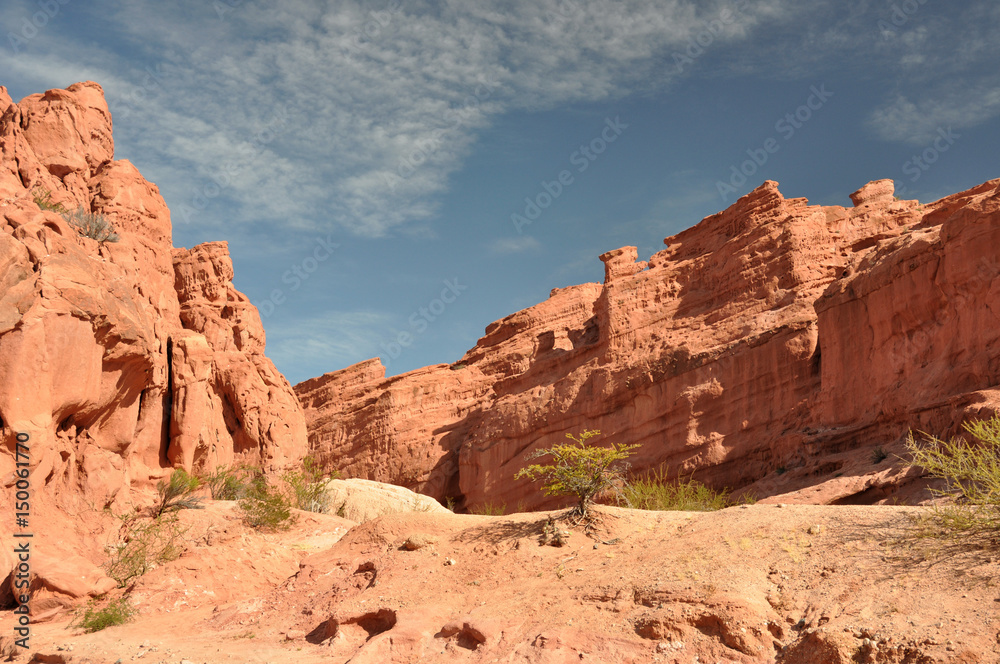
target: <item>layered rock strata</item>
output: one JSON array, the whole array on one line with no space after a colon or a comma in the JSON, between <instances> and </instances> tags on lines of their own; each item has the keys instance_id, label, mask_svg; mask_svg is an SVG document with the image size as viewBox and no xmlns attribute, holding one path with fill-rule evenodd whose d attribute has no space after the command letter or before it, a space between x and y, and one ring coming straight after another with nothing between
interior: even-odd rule
<instances>
[{"instance_id":1,"label":"layered rock strata","mask_svg":"<svg viewBox=\"0 0 1000 664\"><path fill-rule=\"evenodd\" d=\"M804 198L786 199L769 180L725 210L664 241L667 247L641 263L633 246L604 253L605 282L553 290L548 300L489 325L484 336L456 364L432 366L388 379L377 358L301 383L295 389L305 408L311 449L329 465L354 476L401 484L469 508L488 503L535 507L554 504L529 485L512 479L527 453L563 440L564 433L598 428L606 441L641 445L633 461L633 473L667 467L669 475L691 475L716 487L747 488L761 497L783 495L783 501L870 502L903 496L916 475L897 464L873 462L878 446L897 451L910 427L943 435L958 433L964 418L989 415L1000 402L1000 354L996 343L1000 320L1000 179L927 205L894 199L892 181L880 179L851 194L855 207L812 206Z\"/></svg>"}]
</instances>

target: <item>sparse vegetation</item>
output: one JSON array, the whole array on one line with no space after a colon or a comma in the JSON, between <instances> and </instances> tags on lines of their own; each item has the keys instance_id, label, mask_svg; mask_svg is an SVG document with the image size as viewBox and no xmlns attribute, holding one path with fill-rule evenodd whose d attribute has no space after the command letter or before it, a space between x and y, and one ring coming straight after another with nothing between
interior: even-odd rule
<instances>
[{"instance_id":1,"label":"sparse vegetation","mask_svg":"<svg viewBox=\"0 0 1000 664\"><path fill-rule=\"evenodd\" d=\"M882 445L880 445L875 447L872 451L870 456L870 460L873 465L877 465L886 459L889 455Z\"/></svg>"},{"instance_id":2,"label":"sparse vegetation","mask_svg":"<svg viewBox=\"0 0 1000 664\"><path fill-rule=\"evenodd\" d=\"M104 567L109 577L115 580L119 588L124 588L134 579L148 572L156 566L176 559L183 550L181 539L184 532L174 516L145 521L139 515L119 516L122 522L120 526L117 541L105 547L109 557Z\"/></svg>"},{"instance_id":3,"label":"sparse vegetation","mask_svg":"<svg viewBox=\"0 0 1000 664\"><path fill-rule=\"evenodd\" d=\"M954 503L933 508L932 519L948 533L967 533L972 534L996 530L1000 525L1000 414L989 420L965 422L964 429L979 442L971 443L960 437L945 441L924 433L924 443L917 443L911 431L906 442L907 451L913 456L913 464L924 468L931 476L945 480L947 488L935 491L938 495L952 499Z\"/></svg>"},{"instance_id":4,"label":"sparse vegetation","mask_svg":"<svg viewBox=\"0 0 1000 664\"><path fill-rule=\"evenodd\" d=\"M202 483L207 486L213 500L237 500L242 497L250 480L258 470L251 466L243 465L233 465L231 466L220 466L210 473L200 477Z\"/></svg>"},{"instance_id":5,"label":"sparse vegetation","mask_svg":"<svg viewBox=\"0 0 1000 664\"><path fill-rule=\"evenodd\" d=\"M290 527L294 520L291 513L292 503L283 491L269 484L265 475L261 473L253 478L247 486L244 495L238 500L238 507L246 524L257 530L284 530Z\"/></svg>"},{"instance_id":6,"label":"sparse vegetation","mask_svg":"<svg viewBox=\"0 0 1000 664\"><path fill-rule=\"evenodd\" d=\"M132 605L129 597L122 597L116 600L112 600L99 609L96 601L92 600L85 608L78 611L72 626L80 627L87 633L97 632L109 627L123 624L132 620L137 613L137 609Z\"/></svg>"},{"instance_id":7,"label":"sparse vegetation","mask_svg":"<svg viewBox=\"0 0 1000 664\"><path fill-rule=\"evenodd\" d=\"M168 481L160 480L157 484L157 489L159 496L159 502L154 505L152 510L154 518L158 518L164 514L185 509L199 509L203 508L201 497L192 495L200 486L202 481L197 477L189 474L181 468L174 470Z\"/></svg>"},{"instance_id":8,"label":"sparse vegetation","mask_svg":"<svg viewBox=\"0 0 1000 664\"><path fill-rule=\"evenodd\" d=\"M32 190L32 196L35 203L43 210L47 210L54 211L61 214L71 214L61 203L56 203L51 200L51 192L37 184Z\"/></svg>"},{"instance_id":9,"label":"sparse vegetation","mask_svg":"<svg viewBox=\"0 0 1000 664\"><path fill-rule=\"evenodd\" d=\"M321 513L326 513L330 506L330 500L326 488L327 478L312 457L307 456L303 460L303 470L290 471L283 474L282 479L289 487L292 505L297 508L306 511ZM334 473L332 477L337 478L340 473Z\"/></svg>"},{"instance_id":10,"label":"sparse vegetation","mask_svg":"<svg viewBox=\"0 0 1000 664\"><path fill-rule=\"evenodd\" d=\"M490 501L473 506L469 511L471 514L493 516L501 516L506 514L506 503L496 504Z\"/></svg>"},{"instance_id":11,"label":"sparse vegetation","mask_svg":"<svg viewBox=\"0 0 1000 664\"><path fill-rule=\"evenodd\" d=\"M62 215L68 223L75 227L78 233L83 236L97 241L102 244L108 242L117 243L120 239L113 226L103 215L86 211L82 207L73 212L63 212Z\"/></svg>"},{"instance_id":12,"label":"sparse vegetation","mask_svg":"<svg viewBox=\"0 0 1000 664\"><path fill-rule=\"evenodd\" d=\"M756 502L750 494L734 497L724 491L716 491L692 478L669 480L665 466L636 479L631 480L624 488L618 504L636 509L663 511L714 511L735 505Z\"/></svg>"},{"instance_id":13,"label":"sparse vegetation","mask_svg":"<svg viewBox=\"0 0 1000 664\"><path fill-rule=\"evenodd\" d=\"M103 215L91 212L81 207L73 211L66 208L63 204L51 201L52 192L39 185L31 190L33 201L43 210L53 211L58 213L83 236L93 239L102 244L109 242L118 242L120 238L110 221Z\"/></svg>"},{"instance_id":14,"label":"sparse vegetation","mask_svg":"<svg viewBox=\"0 0 1000 664\"><path fill-rule=\"evenodd\" d=\"M609 492L620 493L625 483L625 473L629 465L624 462L638 445L613 444L609 447L594 446L586 442L600 434L600 430L587 430L576 436L570 433L565 434L573 443L556 445L546 449L540 449L526 457L527 460L548 456L553 456L553 462L548 464L534 464L522 469L515 475L515 479L525 477L532 481L544 479L542 488L546 495L574 495L580 500L571 512L582 520L588 517L590 505L596 497Z\"/></svg>"}]
</instances>

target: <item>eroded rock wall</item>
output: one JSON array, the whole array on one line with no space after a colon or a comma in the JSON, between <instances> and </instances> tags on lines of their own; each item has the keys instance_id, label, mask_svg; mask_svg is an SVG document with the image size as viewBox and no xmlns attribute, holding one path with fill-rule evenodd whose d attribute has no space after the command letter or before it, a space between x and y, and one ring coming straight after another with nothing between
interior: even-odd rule
<instances>
[{"instance_id":1,"label":"eroded rock wall","mask_svg":"<svg viewBox=\"0 0 1000 664\"><path fill-rule=\"evenodd\" d=\"M236 457L274 469L299 461L305 452L305 419L289 384L264 355L264 332L255 308L232 285L233 269L225 243L211 243L188 250L172 248L170 214L156 186L146 181L129 161L113 161L112 120L99 84L88 82L27 97L16 105L0 87L0 451L0 475L13 471L15 433L30 435L32 483L39 501L56 503L68 513L128 505L128 488L151 484L175 467L201 469L232 462ZM65 216L76 211L103 215L116 229L119 240L103 242L81 236Z\"/></svg>"},{"instance_id":2,"label":"eroded rock wall","mask_svg":"<svg viewBox=\"0 0 1000 664\"><path fill-rule=\"evenodd\" d=\"M432 366L388 379L377 359L296 385L306 411L311 447L331 466L360 477L401 484L470 507L488 502L529 507L553 504L528 485L512 480L528 452L563 440L564 433L599 428L605 440L641 445L632 463L635 473L667 466L670 475L691 475L719 488L748 488L763 496L815 502L875 501L914 479L906 470L873 467L870 454L876 446L897 445L911 426L953 434L966 416L989 414L1000 401L992 390L1000 383L1000 354L997 350L1000 225L1000 179L928 205L895 200L890 179L867 184L851 196L855 207L810 206L805 199L786 199L769 180L728 209L665 241L667 248L641 263L633 246L604 253L605 282L555 290L547 301L489 325L484 336L457 364Z\"/></svg>"}]
</instances>

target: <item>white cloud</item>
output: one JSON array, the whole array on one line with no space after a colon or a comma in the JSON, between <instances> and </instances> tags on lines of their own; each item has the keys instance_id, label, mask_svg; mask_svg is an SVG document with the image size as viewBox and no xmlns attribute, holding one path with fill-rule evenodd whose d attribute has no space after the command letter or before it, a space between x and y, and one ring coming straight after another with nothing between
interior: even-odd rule
<instances>
[{"instance_id":1,"label":"white cloud","mask_svg":"<svg viewBox=\"0 0 1000 664\"><path fill-rule=\"evenodd\" d=\"M178 224L211 216L199 209L211 204L217 217L223 200L231 212L226 224L281 218L300 228L335 222L359 234L374 235L432 216L452 174L468 154L477 133L501 113L516 109L542 110L559 104L603 100L661 84L673 76L662 63L732 2L705 4L686 0L623 0L615 3L574 0L499 0L492 2L402 0L396 13L381 3L300 1L276 5L247 1L217 17L213 2L148 3L137 0L107 0L92 7L93 19L110 22L118 44L127 42L137 57L126 58L94 45L89 36L73 33L72 26L55 25L61 40L47 43L45 71L27 58L18 63L20 77L65 86L79 78L95 78L107 87L112 104L126 117L116 118L117 140L167 196ZM749 12L725 24L717 40L740 40L757 19ZM262 144L254 138L281 109L290 122L272 141ZM239 171L217 195L211 180L235 161ZM144 89L146 63L160 73L154 89ZM255 145L256 157L246 159L247 145Z\"/></svg>"},{"instance_id":2,"label":"white cloud","mask_svg":"<svg viewBox=\"0 0 1000 664\"><path fill-rule=\"evenodd\" d=\"M939 130L951 128L957 130L973 126L1000 115L1000 83L995 87L964 90L961 97L952 97L924 99L915 103L905 96L901 95L874 111L870 117L870 125L881 138L921 145L932 141L937 137Z\"/></svg>"},{"instance_id":3,"label":"white cloud","mask_svg":"<svg viewBox=\"0 0 1000 664\"><path fill-rule=\"evenodd\" d=\"M329 311L310 317L298 317L293 321L286 322L280 315L267 320L269 334L273 341L268 340L266 352L269 358L291 375L304 377L318 375L328 370L332 366L346 366L360 358L375 357L380 353L372 331L380 328L389 329L392 319L388 314L372 311Z\"/></svg>"},{"instance_id":4,"label":"white cloud","mask_svg":"<svg viewBox=\"0 0 1000 664\"><path fill-rule=\"evenodd\" d=\"M513 237L501 238L493 241L490 245L490 250L495 253L504 254L509 254L522 253L540 250L542 245L537 239L531 236L519 236Z\"/></svg>"},{"instance_id":5,"label":"white cloud","mask_svg":"<svg viewBox=\"0 0 1000 664\"><path fill-rule=\"evenodd\" d=\"M300 0L278 4L247 0L218 17L215 4L194 0L152 4L143 0L106 0L73 6L114 38L95 42L87 27L56 19L29 45L33 52L3 62L4 72L40 89L90 78L104 84L115 115L119 155L136 161L145 175L159 185L172 207L176 223L263 224L278 219L294 230L337 225L360 235L377 236L396 229L417 228L434 215L451 177L472 149L477 133L503 113L614 99L638 92L663 91L677 76L746 73L784 77L812 76L834 63L893 62L906 79L871 116L869 126L884 139L920 141L941 124L968 126L1000 113L994 74L963 75L996 63L1000 10L991 3L977 2L943 13L925 5L890 39L882 39L877 23L886 10L880 3L858 0L846 11L836 3L803 4L785 0L757 0L716 29L707 56L678 74L672 58L736 1L654 0L483 0L400 0L394 13L387 2ZM966 89L940 83L942 71L957 73L976 84ZM2 13L13 20L35 5L17 0ZM279 128L269 127L277 114L287 119ZM158 73L150 87L149 69Z\"/></svg>"}]
</instances>

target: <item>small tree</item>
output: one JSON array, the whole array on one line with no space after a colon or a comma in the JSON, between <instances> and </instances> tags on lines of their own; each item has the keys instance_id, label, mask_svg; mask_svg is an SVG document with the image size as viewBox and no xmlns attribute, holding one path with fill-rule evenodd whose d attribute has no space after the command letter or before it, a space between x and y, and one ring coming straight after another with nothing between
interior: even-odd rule
<instances>
[{"instance_id":1,"label":"small tree","mask_svg":"<svg viewBox=\"0 0 1000 664\"><path fill-rule=\"evenodd\" d=\"M158 518L165 513L177 511L184 509L199 509L203 508L201 497L193 496L193 492L200 487L200 479L187 473L184 469L180 468L174 471L167 482L160 480L157 485L157 490L160 498L153 508L153 517Z\"/></svg>"},{"instance_id":2,"label":"small tree","mask_svg":"<svg viewBox=\"0 0 1000 664\"><path fill-rule=\"evenodd\" d=\"M613 444L609 447L590 446L587 441L600 434L600 430L586 430L577 436L570 433L565 434L574 443L558 444L546 449L540 449L528 455L526 460L552 455L554 462L547 464L533 464L521 470L515 475L515 479L526 477L532 481L545 479L542 488L546 495L575 495L579 501L571 513L582 519L588 518L590 505L595 497L609 490L623 486L628 464L623 462L638 445Z\"/></svg>"}]
</instances>

